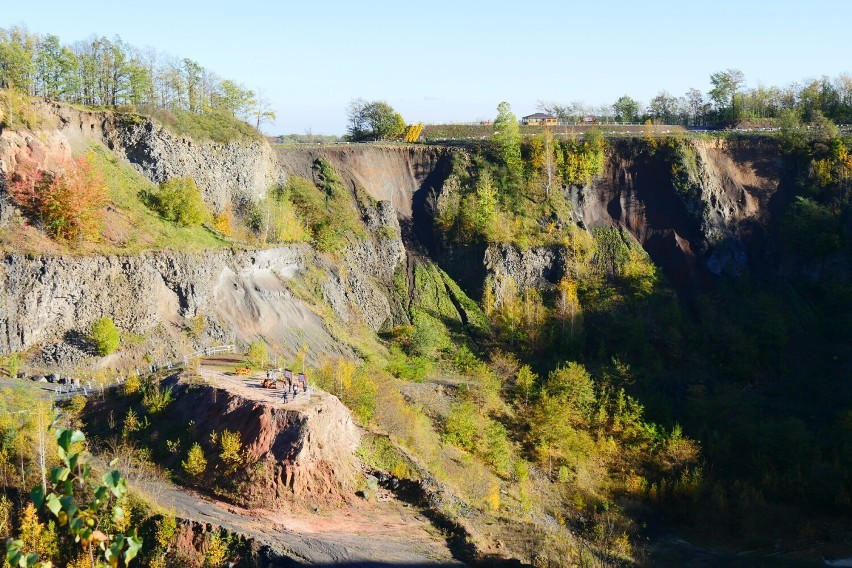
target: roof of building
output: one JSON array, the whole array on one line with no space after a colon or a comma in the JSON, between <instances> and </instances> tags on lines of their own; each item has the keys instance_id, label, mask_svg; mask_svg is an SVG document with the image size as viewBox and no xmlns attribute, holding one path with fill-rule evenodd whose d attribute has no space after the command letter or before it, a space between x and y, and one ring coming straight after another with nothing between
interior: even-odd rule
<instances>
[{"instance_id":1,"label":"roof of building","mask_svg":"<svg viewBox=\"0 0 852 568\"><path fill-rule=\"evenodd\" d=\"M552 115L547 114L538 112L527 116L521 117L525 119L534 118L551 118L553 119L558 118Z\"/></svg>"}]
</instances>

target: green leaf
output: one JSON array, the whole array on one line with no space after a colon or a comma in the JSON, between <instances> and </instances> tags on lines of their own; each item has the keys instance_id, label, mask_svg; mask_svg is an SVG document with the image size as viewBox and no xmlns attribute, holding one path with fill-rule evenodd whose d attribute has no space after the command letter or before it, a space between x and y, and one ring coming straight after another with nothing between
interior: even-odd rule
<instances>
[{"instance_id":1,"label":"green leaf","mask_svg":"<svg viewBox=\"0 0 852 568\"><path fill-rule=\"evenodd\" d=\"M75 430L71 436L70 440L72 444L85 441L85 436L83 432L79 430Z\"/></svg>"},{"instance_id":2,"label":"green leaf","mask_svg":"<svg viewBox=\"0 0 852 568\"><path fill-rule=\"evenodd\" d=\"M15 565L18 562L22 555L20 549L23 545L23 541L10 538L6 542L6 548L7 550L6 559L11 565Z\"/></svg>"},{"instance_id":3,"label":"green leaf","mask_svg":"<svg viewBox=\"0 0 852 568\"><path fill-rule=\"evenodd\" d=\"M54 485L66 481L71 473L71 469L67 467L62 468L54 468L51 472L51 480Z\"/></svg>"},{"instance_id":4,"label":"green leaf","mask_svg":"<svg viewBox=\"0 0 852 568\"><path fill-rule=\"evenodd\" d=\"M129 536L127 540L128 547L124 554L124 560L126 565L129 564L131 560L135 558L140 550L143 544L142 539L136 536Z\"/></svg>"},{"instance_id":5,"label":"green leaf","mask_svg":"<svg viewBox=\"0 0 852 568\"><path fill-rule=\"evenodd\" d=\"M51 494L47 499L46 506L51 512L54 516L58 516L59 511L63 508L59 499L55 494Z\"/></svg>"},{"instance_id":6,"label":"green leaf","mask_svg":"<svg viewBox=\"0 0 852 568\"><path fill-rule=\"evenodd\" d=\"M115 467L119 460L119 458L115 458L109 462L108 466L111 467Z\"/></svg>"},{"instance_id":7,"label":"green leaf","mask_svg":"<svg viewBox=\"0 0 852 568\"><path fill-rule=\"evenodd\" d=\"M120 471L114 470L103 474L102 480L105 486L112 492L115 497L120 498L126 491L126 481L121 476Z\"/></svg>"},{"instance_id":8,"label":"green leaf","mask_svg":"<svg viewBox=\"0 0 852 568\"><path fill-rule=\"evenodd\" d=\"M40 486L38 486L32 490L31 494L31 498L36 509L40 509L45 499L44 489Z\"/></svg>"},{"instance_id":9,"label":"green leaf","mask_svg":"<svg viewBox=\"0 0 852 568\"><path fill-rule=\"evenodd\" d=\"M102 479L103 484L110 489L114 488L117 484L121 477L120 473L116 470L112 470L103 474Z\"/></svg>"},{"instance_id":10,"label":"green leaf","mask_svg":"<svg viewBox=\"0 0 852 568\"><path fill-rule=\"evenodd\" d=\"M124 512L121 506L116 505L113 509L113 520L116 521L122 521L124 518Z\"/></svg>"}]
</instances>

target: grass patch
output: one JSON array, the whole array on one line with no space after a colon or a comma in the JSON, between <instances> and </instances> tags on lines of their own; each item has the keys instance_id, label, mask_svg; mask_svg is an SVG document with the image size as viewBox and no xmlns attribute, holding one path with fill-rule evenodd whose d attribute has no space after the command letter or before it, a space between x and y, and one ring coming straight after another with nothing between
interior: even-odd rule
<instances>
[{"instance_id":1,"label":"grass patch","mask_svg":"<svg viewBox=\"0 0 852 568\"><path fill-rule=\"evenodd\" d=\"M103 174L107 181L114 206L108 213L101 247L105 251L136 252L147 249L154 248L189 251L228 247L230 244L203 226L187 227L180 227L158 215L145 206L140 196L157 191L157 186L145 178L128 164L122 161L100 145L92 146L89 158Z\"/></svg>"},{"instance_id":2,"label":"grass patch","mask_svg":"<svg viewBox=\"0 0 852 568\"><path fill-rule=\"evenodd\" d=\"M145 110L144 114L160 123L173 133L182 136L188 136L196 140L210 140L220 143L226 143L238 141L264 141L264 136L254 128L243 121L224 113L210 111L198 113L180 110L169 111L164 109Z\"/></svg>"}]
</instances>

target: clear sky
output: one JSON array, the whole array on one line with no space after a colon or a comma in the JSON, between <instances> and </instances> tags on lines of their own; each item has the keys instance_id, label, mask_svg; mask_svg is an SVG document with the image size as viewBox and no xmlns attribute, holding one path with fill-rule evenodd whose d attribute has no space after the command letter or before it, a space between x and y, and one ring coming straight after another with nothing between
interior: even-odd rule
<instances>
[{"instance_id":1,"label":"clear sky","mask_svg":"<svg viewBox=\"0 0 852 568\"><path fill-rule=\"evenodd\" d=\"M707 93L710 73L734 67L744 71L748 85L784 85L809 78L852 72L851 0L682 0L610 1L396 0L238 0L143 0L137 1L3 0L0 4L0 26L24 24L35 32L57 34L65 44L96 35L121 36L127 43L193 59L220 75L266 93L278 115L277 123L266 127L267 133L344 133L346 104L354 97L387 101L410 122L472 121L494 117L498 102L508 100L518 116L533 113L538 99L565 103L579 99L593 105L610 104L625 93L645 103L662 89L679 96L692 86Z\"/></svg>"}]
</instances>

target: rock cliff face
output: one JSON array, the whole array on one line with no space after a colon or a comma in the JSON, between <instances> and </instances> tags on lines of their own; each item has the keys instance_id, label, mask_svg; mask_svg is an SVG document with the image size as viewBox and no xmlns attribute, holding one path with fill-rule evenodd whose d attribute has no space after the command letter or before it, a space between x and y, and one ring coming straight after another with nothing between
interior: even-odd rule
<instances>
[{"instance_id":1,"label":"rock cliff face","mask_svg":"<svg viewBox=\"0 0 852 568\"><path fill-rule=\"evenodd\" d=\"M778 148L773 141L757 139L744 141L689 141L674 158L661 152L651 153L641 141L617 141L609 152L604 172L589 185L565 190L572 203L573 221L587 228L616 227L624 229L646 249L654 262L662 268L676 287L687 292L702 289L716 274L736 275L745 268L758 266L766 260L769 218L775 202L785 200L783 171ZM482 264L494 276L510 276L520 285L544 286L559 280L565 269L565 252L558 247L533 247L525 251L511 245L491 245L487 247L458 247L444 251L443 266L463 283L472 281L470 265Z\"/></svg>"},{"instance_id":2,"label":"rock cliff face","mask_svg":"<svg viewBox=\"0 0 852 568\"><path fill-rule=\"evenodd\" d=\"M349 354L349 349L333 338L322 321L288 288L288 281L317 261L313 251L304 245L252 252L213 251L202 253L153 252L132 256L73 257L66 256L32 258L19 255L7 255L0 270L0 351L7 353L26 349L38 343L56 339L71 331L84 331L99 317L111 317L121 329L133 333L144 333L161 324L181 328L183 320L201 313L227 331L220 340L251 340L261 335L280 348L296 351L305 343L312 354L329 353Z\"/></svg>"},{"instance_id":3,"label":"rock cliff face","mask_svg":"<svg viewBox=\"0 0 852 568\"><path fill-rule=\"evenodd\" d=\"M651 153L646 147L628 142L617 143L612 149L604 174L589 186L570 191L577 221L590 228L598 226L619 226L630 232L677 284L684 286L700 280L704 272L736 274L745 267L759 260L769 218L770 201L778 197L783 179L779 149L774 141L762 139L731 141L718 139L709 141L687 141L673 158L663 152Z\"/></svg>"},{"instance_id":4,"label":"rock cliff face","mask_svg":"<svg viewBox=\"0 0 852 568\"><path fill-rule=\"evenodd\" d=\"M4 131L0 135L0 174L9 171L23 157L30 157L41 163L49 163L50 156L69 155L71 150L82 151L90 144L97 142L103 144L127 160L146 177L157 184L174 177L192 177L202 191L205 201L213 211L221 211L227 204L255 200L264 195L274 183L281 181L274 153L265 141L238 141L225 144L208 141L195 141L190 138L178 136L149 119L127 117L107 112L82 111L66 105L51 103L39 103L39 112L44 118L40 130L33 134Z\"/></svg>"},{"instance_id":5,"label":"rock cliff face","mask_svg":"<svg viewBox=\"0 0 852 568\"><path fill-rule=\"evenodd\" d=\"M409 220L419 214L418 208L431 190L439 191L450 172L451 162L451 150L439 147L379 146L358 144L331 147L303 148L278 148L278 158L284 172L290 175L297 175L313 180L312 165L316 159L321 158L329 162L351 188L355 186L363 188L376 201L389 201L400 220Z\"/></svg>"},{"instance_id":6,"label":"rock cliff face","mask_svg":"<svg viewBox=\"0 0 852 568\"><path fill-rule=\"evenodd\" d=\"M312 179L315 159L325 158L338 172L348 191L367 193L374 202L352 199L372 236L350 247L339 261L324 259L305 245L254 252L213 251L193 254L150 252L130 257L32 257L9 254L0 269L0 353L18 351L87 328L97 317L111 316L122 329L140 334L202 313L217 323L221 338L252 339L260 335L289 351L307 343L314 352L349 353L295 294L289 280L316 268L323 275L317 287L340 321L363 323L375 330L394 319L393 276L407 254L422 257L438 249L442 267L470 292L478 293L486 274L512 276L519 285L543 286L558 280L564 272L564 252L556 246L521 250L509 245L473 246L435 246L426 196L440 190L452 167L452 149L433 147L355 145L273 149L262 141L219 144L177 137L150 121L44 103L44 129L37 133L0 132L0 174L26 159L47 164L95 141L106 145L155 182L174 176L192 176L198 183L213 210L262 196L271 185L295 174ZM573 204L573 221L586 227L615 226L630 232L679 288L693 290L715 274L733 274L765 257L768 215L777 199L783 199L781 167L777 149L771 140L724 141L689 141L675 158L650 150L642 141L617 141L610 147L604 173L589 186L564 190ZM0 200L0 220L10 209Z\"/></svg>"},{"instance_id":7,"label":"rock cliff face","mask_svg":"<svg viewBox=\"0 0 852 568\"><path fill-rule=\"evenodd\" d=\"M162 421L166 424L173 418L179 425L193 419L200 440L208 441L212 432L237 431L251 460L259 465L252 468L240 498L244 505L270 508L282 505L291 498L302 500L333 500L352 493L355 479L359 472L354 454L360 442L360 434L349 412L335 396L315 390L307 402L285 405L258 398L251 398L214 385L186 387L178 384L176 401ZM209 454L216 455L216 448L211 448Z\"/></svg>"}]
</instances>

